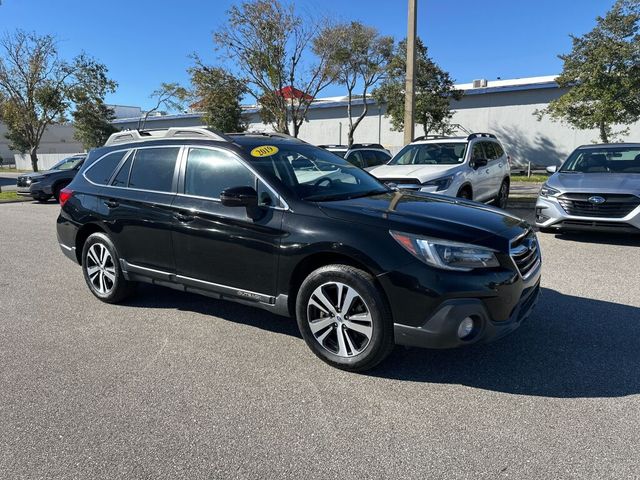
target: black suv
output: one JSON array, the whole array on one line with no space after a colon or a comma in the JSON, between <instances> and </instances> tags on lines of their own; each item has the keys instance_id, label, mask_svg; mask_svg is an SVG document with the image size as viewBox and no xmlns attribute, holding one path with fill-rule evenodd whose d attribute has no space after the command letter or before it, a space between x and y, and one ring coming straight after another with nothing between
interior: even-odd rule
<instances>
[{"instance_id":1,"label":"black suv","mask_svg":"<svg viewBox=\"0 0 640 480\"><path fill-rule=\"evenodd\" d=\"M57 163L48 170L31 173L23 175L17 177L17 195L30 196L35 200L42 202L48 201L52 196L58 201L60 191L71 182L81 167L86 156L84 155L76 155L64 159Z\"/></svg>"},{"instance_id":2,"label":"black suv","mask_svg":"<svg viewBox=\"0 0 640 480\"><path fill-rule=\"evenodd\" d=\"M348 370L366 370L384 359L396 344L438 348L455 347L495 339L516 329L530 312L538 296L541 260L535 234L527 223L494 208L461 199L391 189L361 169L322 149L280 134L223 135L201 128L177 128L161 131L127 131L114 134L104 147L91 151L79 175L61 192L57 234L63 252L82 266L87 285L95 296L106 302L118 302L130 294L136 282L147 282L255 306L278 314L296 317L301 334L313 352L329 364Z\"/></svg>"}]
</instances>

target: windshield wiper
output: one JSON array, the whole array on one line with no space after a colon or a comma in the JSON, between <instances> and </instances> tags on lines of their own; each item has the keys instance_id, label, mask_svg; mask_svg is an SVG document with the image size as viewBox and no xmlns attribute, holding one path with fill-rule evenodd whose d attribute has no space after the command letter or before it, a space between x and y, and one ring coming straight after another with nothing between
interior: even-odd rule
<instances>
[{"instance_id":1,"label":"windshield wiper","mask_svg":"<svg viewBox=\"0 0 640 480\"><path fill-rule=\"evenodd\" d=\"M308 196L303 198L303 200L310 201L322 201L343 200L347 200L351 199L358 198L380 194L389 192L391 190L383 189L374 189L367 191L361 192L357 192L350 194L345 192L341 193L325 195L314 195Z\"/></svg>"}]
</instances>

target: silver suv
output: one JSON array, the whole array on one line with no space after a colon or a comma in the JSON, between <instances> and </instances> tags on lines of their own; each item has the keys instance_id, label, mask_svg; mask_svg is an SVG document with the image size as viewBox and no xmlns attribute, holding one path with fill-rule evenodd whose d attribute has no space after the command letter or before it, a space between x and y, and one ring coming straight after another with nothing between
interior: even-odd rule
<instances>
[{"instance_id":1,"label":"silver suv","mask_svg":"<svg viewBox=\"0 0 640 480\"><path fill-rule=\"evenodd\" d=\"M482 202L495 201L500 208L505 208L508 200L510 181L510 170L508 157L495 135L488 133L474 133L464 137L454 137L432 136L419 138L398 152L388 164L373 169L370 173L386 183L393 183L400 188L476 200Z\"/></svg>"},{"instance_id":2,"label":"silver suv","mask_svg":"<svg viewBox=\"0 0 640 480\"><path fill-rule=\"evenodd\" d=\"M640 233L640 143L618 143L581 146L576 149L561 166L559 170L555 167L548 167L548 171L553 174L542 187L536 205L536 226L543 232L556 232L564 230L595 230Z\"/></svg>"}]
</instances>

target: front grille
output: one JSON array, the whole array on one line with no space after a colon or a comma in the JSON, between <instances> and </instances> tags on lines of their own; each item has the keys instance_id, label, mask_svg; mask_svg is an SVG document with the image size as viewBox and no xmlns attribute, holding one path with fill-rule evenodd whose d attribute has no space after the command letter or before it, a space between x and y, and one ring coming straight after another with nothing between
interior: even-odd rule
<instances>
[{"instance_id":1,"label":"front grille","mask_svg":"<svg viewBox=\"0 0 640 480\"><path fill-rule=\"evenodd\" d=\"M380 178L379 180L384 183L388 184L389 183L393 183L399 186L401 185L404 186L409 185L419 187L421 184L420 180L416 178Z\"/></svg>"},{"instance_id":2,"label":"front grille","mask_svg":"<svg viewBox=\"0 0 640 480\"><path fill-rule=\"evenodd\" d=\"M539 246L535 234L531 229L527 233L513 240L511 244L510 254L520 273L523 278L527 278L538 266L540 263L540 255Z\"/></svg>"},{"instance_id":3,"label":"front grille","mask_svg":"<svg viewBox=\"0 0 640 480\"><path fill-rule=\"evenodd\" d=\"M575 216L606 218L623 218L640 205L640 198L634 195L620 194L604 194L582 193L569 193L557 197L558 201L567 214ZM603 203L597 204L590 202L588 198L599 197L605 200Z\"/></svg>"}]
</instances>

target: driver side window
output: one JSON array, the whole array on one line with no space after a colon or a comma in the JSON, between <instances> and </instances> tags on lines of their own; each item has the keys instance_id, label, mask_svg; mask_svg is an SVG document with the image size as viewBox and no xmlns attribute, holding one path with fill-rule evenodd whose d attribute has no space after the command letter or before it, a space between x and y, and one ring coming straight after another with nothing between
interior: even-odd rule
<instances>
[{"instance_id":1,"label":"driver side window","mask_svg":"<svg viewBox=\"0 0 640 480\"><path fill-rule=\"evenodd\" d=\"M483 148L482 142L479 142L474 144L472 151L472 155L471 159L474 160L482 159L486 159L486 155Z\"/></svg>"},{"instance_id":2,"label":"driver side window","mask_svg":"<svg viewBox=\"0 0 640 480\"><path fill-rule=\"evenodd\" d=\"M185 173L184 192L187 195L216 199L220 197L221 192L228 188L244 186L256 187L256 176L230 153L224 151L198 148L191 148L188 155Z\"/></svg>"}]
</instances>

